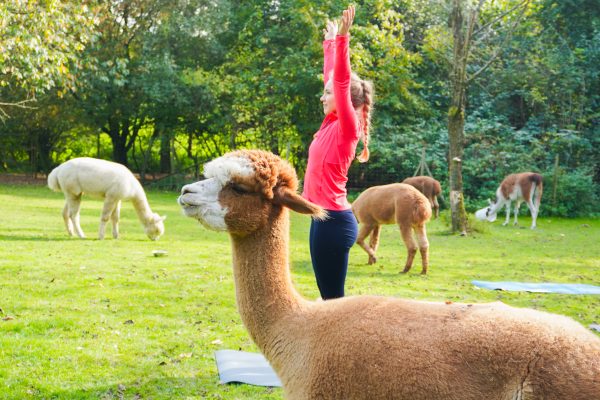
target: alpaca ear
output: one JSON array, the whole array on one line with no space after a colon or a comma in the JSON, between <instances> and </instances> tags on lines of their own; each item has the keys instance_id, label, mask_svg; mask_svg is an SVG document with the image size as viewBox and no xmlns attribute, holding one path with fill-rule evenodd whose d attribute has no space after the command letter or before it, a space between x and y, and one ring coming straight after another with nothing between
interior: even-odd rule
<instances>
[{"instance_id":1,"label":"alpaca ear","mask_svg":"<svg viewBox=\"0 0 600 400\"><path fill-rule=\"evenodd\" d=\"M494 204L491 199L488 198L488 203L489 205L493 205Z\"/></svg>"},{"instance_id":2,"label":"alpaca ear","mask_svg":"<svg viewBox=\"0 0 600 400\"><path fill-rule=\"evenodd\" d=\"M166 220L167 216L165 215L163 216L162 216L159 218L163 221Z\"/></svg>"},{"instance_id":3,"label":"alpaca ear","mask_svg":"<svg viewBox=\"0 0 600 400\"><path fill-rule=\"evenodd\" d=\"M273 203L287 207L299 213L312 215L316 219L322 220L326 218L327 214L325 210L303 198L294 191L287 188L279 187L274 189Z\"/></svg>"}]
</instances>

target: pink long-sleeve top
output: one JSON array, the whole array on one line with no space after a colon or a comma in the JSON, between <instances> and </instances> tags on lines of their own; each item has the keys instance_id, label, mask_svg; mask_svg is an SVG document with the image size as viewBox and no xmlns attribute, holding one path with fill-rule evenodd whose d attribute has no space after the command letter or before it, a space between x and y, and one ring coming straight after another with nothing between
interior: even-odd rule
<instances>
[{"instance_id":1,"label":"pink long-sleeve top","mask_svg":"<svg viewBox=\"0 0 600 400\"><path fill-rule=\"evenodd\" d=\"M354 158L359 137L359 124L357 116L351 102L350 88L351 70L349 54L349 35L338 35L335 40L327 40L323 42L324 54L324 83L326 83L333 69L333 90L336 107L336 111L329 114L324 119L309 148L308 163L304 179L303 192L303 197L312 202L328 210L340 211L349 209L351 206L347 199L346 183L348 170Z\"/></svg>"}]
</instances>

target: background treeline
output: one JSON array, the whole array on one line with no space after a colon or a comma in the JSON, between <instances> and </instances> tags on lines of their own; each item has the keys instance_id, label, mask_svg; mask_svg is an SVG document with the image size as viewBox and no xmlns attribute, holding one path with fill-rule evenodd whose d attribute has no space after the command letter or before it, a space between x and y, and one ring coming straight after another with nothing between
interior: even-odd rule
<instances>
[{"instance_id":1,"label":"background treeline","mask_svg":"<svg viewBox=\"0 0 600 400\"><path fill-rule=\"evenodd\" d=\"M62 2L22 0L0 4L0 148L1 172L44 173L65 160L78 156L90 156L119 161L139 173L142 179L176 173L191 174L201 172L201 164L231 149L252 147L270 150L290 160L302 176L309 144L323 117L319 99L322 89L322 29L328 16L337 16L347 1L279 0L154 0ZM546 180L542 214L569 216L593 215L599 213L600 177L600 10L597 0L486 0L479 16L469 69L483 72L468 86L463 163L464 193L469 210L481 206L484 199L492 196L501 179L509 173L529 170L542 172ZM448 185L448 122L452 41L450 1L416 0L356 0L358 11L351 43L353 70L374 82L376 91L370 162L352 166L349 186L356 189L397 181L414 174L423 157L435 178ZM466 11L479 2L463 1Z\"/></svg>"}]
</instances>

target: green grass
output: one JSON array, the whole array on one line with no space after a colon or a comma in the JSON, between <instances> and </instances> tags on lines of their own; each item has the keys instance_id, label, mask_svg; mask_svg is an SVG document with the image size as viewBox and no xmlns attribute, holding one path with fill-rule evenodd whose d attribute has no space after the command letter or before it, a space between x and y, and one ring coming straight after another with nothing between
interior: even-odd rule
<instances>
[{"instance_id":1,"label":"green grass","mask_svg":"<svg viewBox=\"0 0 600 400\"><path fill-rule=\"evenodd\" d=\"M96 241L101 201L84 197L82 208L82 227L90 239L83 240L67 237L61 215L63 196L42 187L0 185L0 367L1 398L12 399L180 399L281 399L282 390L242 385L219 385L213 354L218 349L256 350L239 319L235 304L228 235L209 231L180 213L175 193L149 192L149 201L154 211L167 215L165 235L156 243L147 239L130 203L123 204L120 240L109 239ZM367 256L359 247L352 248L347 285L348 294L379 294L438 301L477 302L501 300L507 303L568 315L585 325L599 322L600 296L584 296L498 292L478 289L469 283L472 279L600 284L600 220L571 220L540 217L537 231L528 230L529 218L521 217L521 227L501 227L499 221L468 237L452 236L438 220L427 225L431 247L429 276L420 276L420 257L408 275L399 274L406 254L396 227L384 226L376 266L366 265ZM308 217L292 215L291 260L295 285L306 298L318 298L308 251ZM153 258L154 249L167 250L167 257Z\"/></svg>"}]
</instances>

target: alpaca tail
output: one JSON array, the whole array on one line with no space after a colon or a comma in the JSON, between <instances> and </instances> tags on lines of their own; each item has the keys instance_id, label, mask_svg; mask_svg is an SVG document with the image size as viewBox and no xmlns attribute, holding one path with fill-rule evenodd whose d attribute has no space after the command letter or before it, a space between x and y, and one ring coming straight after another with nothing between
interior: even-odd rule
<instances>
[{"instance_id":1,"label":"alpaca tail","mask_svg":"<svg viewBox=\"0 0 600 400\"><path fill-rule=\"evenodd\" d=\"M429 221L432 215L432 210L430 202L424 196L420 196L423 197L416 200L414 204L413 213L413 221L419 223L424 223Z\"/></svg>"},{"instance_id":2,"label":"alpaca tail","mask_svg":"<svg viewBox=\"0 0 600 400\"><path fill-rule=\"evenodd\" d=\"M57 173L58 167L54 169L53 169L50 174L49 174L47 179L48 183L48 187L52 190L56 192L58 192L62 191L60 185L58 178L58 171Z\"/></svg>"}]
</instances>

